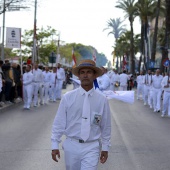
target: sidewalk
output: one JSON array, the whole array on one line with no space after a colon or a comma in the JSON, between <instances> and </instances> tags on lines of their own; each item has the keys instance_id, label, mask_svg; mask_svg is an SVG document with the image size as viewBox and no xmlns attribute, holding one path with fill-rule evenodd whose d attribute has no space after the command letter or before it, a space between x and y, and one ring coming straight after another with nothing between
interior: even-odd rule
<instances>
[{"instance_id":1,"label":"sidewalk","mask_svg":"<svg viewBox=\"0 0 170 170\"><path fill-rule=\"evenodd\" d=\"M0 113L2 113L8 110L9 109L16 107L20 104L23 104L23 101L21 100L15 100L15 103L8 104L6 103L2 106L4 107L0 107ZM62 89L62 94L63 94L73 89L73 85L71 84L67 84L67 85L66 89Z\"/></svg>"}]
</instances>

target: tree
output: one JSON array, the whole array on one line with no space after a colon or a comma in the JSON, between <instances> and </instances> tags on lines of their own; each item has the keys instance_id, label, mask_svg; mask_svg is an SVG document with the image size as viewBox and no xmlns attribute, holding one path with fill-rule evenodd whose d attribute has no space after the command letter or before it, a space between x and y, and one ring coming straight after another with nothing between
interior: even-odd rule
<instances>
[{"instance_id":1,"label":"tree","mask_svg":"<svg viewBox=\"0 0 170 170\"><path fill-rule=\"evenodd\" d=\"M135 67L134 52L134 44L133 33L134 35L133 26L134 18L136 17L136 13L135 0L123 0L121 1L116 2L119 4L117 5L116 6L116 7L122 9L126 14L125 13L125 18L128 18L130 23L131 34L130 43L130 57L131 63L130 61L131 68L130 66L131 70L130 70L132 74L135 72Z\"/></svg>"}]
</instances>

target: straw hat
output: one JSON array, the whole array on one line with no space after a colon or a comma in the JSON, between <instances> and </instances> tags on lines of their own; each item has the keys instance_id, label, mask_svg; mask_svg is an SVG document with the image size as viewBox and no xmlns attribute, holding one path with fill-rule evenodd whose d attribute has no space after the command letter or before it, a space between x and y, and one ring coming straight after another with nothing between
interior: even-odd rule
<instances>
[{"instance_id":1,"label":"straw hat","mask_svg":"<svg viewBox=\"0 0 170 170\"><path fill-rule=\"evenodd\" d=\"M88 68L94 70L96 73L97 77L101 76L102 74L102 70L98 67L96 67L96 63L92 60L88 59L84 60L81 60L78 66L72 69L72 73L77 76L79 75L79 70L84 68Z\"/></svg>"}]
</instances>

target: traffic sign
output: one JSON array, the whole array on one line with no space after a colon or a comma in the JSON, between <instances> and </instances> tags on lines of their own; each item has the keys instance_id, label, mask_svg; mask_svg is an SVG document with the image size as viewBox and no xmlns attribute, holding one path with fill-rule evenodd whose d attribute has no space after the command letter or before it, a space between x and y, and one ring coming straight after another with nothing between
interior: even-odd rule
<instances>
[{"instance_id":1,"label":"traffic sign","mask_svg":"<svg viewBox=\"0 0 170 170\"><path fill-rule=\"evenodd\" d=\"M163 64L164 67L169 67L170 63L169 59L167 58L165 59L164 59L162 64Z\"/></svg>"}]
</instances>

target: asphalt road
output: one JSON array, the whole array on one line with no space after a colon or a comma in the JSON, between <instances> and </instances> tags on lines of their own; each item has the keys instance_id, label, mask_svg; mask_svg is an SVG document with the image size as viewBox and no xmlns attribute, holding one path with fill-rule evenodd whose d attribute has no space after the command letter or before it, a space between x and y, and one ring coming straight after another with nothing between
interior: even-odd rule
<instances>
[{"instance_id":1,"label":"asphalt road","mask_svg":"<svg viewBox=\"0 0 170 170\"><path fill-rule=\"evenodd\" d=\"M111 146L108 161L103 165L99 164L99 170L170 170L170 118L160 118L161 113L155 113L147 106L143 105L142 101L137 101L133 104L129 104L114 100L109 100L112 114L112 135ZM51 127L58 107L59 101L55 103L51 103L35 108L31 108L31 110L23 110L21 104L17 107L11 108L0 114L0 170L65 170L64 163L63 152L61 148L61 158L58 164L51 160L51 145L50 141L51 131Z\"/></svg>"}]
</instances>

